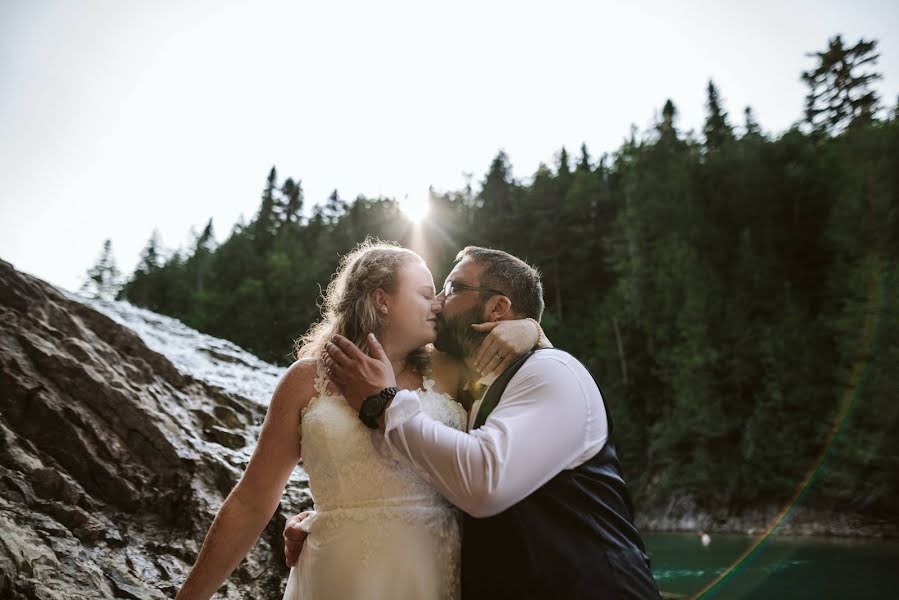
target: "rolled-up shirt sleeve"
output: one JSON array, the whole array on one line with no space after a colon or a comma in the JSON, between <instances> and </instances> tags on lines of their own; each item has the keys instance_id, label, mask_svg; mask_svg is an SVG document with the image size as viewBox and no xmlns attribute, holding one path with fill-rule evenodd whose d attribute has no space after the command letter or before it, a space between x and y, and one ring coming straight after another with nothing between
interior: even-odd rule
<instances>
[{"instance_id":1,"label":"rolled-up shirt sleeve","mask_svg":"<svg viewBox=\"0 0 899 600\"><path fill-rule=\"evenodd\" d=\"M588 424L595 416L595 401L569 363L554 356L538 355L529 360L510 381L499 404L480 428L467 433L448 427L426 415L415 392L403 391L397 394L385 414L384 443L394 457L410 465L450 501L474 517L485 517L497 514L528 496L583 455L589 444L586 433Z\"/></svg>"}]
</instances>

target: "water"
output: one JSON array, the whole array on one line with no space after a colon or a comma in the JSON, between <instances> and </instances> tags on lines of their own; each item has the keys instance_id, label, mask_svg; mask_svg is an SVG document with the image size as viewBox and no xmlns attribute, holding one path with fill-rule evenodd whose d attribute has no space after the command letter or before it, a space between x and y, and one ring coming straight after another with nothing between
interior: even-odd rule
<instances>
[{"instance_id":1,"label":"water","mask_svg":"<svg viewBox=\"0 0 899 600\"><path fill-rule=\"evenodd\" d=\"M201 333L172 318L133 305L128 302L88 298L71 292L63 292L71 299L86 304L135 332L149 348L165 356L182 372L224 390L267 406L278 379L285 369L265 362L231 342Z\"/></svg>"},{"instance_id":2,"label":"water","mask_svg":"<svg viewBox=\"0 0 899 600\"><path fill-rule=\"evenodd\" d=\"M703 599L749 598L754 599L806 598L811 599L862 599L899 598L899 541L891 541L772 536L721 583L704 595ZM739 535L712 535L712 543L704 548L696 534L646 534L645 538L655 576L663 592L692 597L725 571L751 546L755 538Z\"/></svg>"},{"instance_id":3,"label":"water","mask_svg":"<svg viewBox=\"0 0 899 600\"><path fill-rule=\"evenodd\" d=\"M127 302L87 298L70 292L63 292L71 299L86 304L136 333L149 348L167 357L178 370L225 392L245 398L267 407L279 378L286 369L263 361L234 343L198 332L177 320L133 305ZM291 511L308 504L308 476L299 465L292 474L281 502ZM246 447L232 451L227 451L226 455L237 457L235 466L244 469L256 444L255 440ZM259 423L250 427L251 438L258 436Z\"/></svg>"}]
</instances>

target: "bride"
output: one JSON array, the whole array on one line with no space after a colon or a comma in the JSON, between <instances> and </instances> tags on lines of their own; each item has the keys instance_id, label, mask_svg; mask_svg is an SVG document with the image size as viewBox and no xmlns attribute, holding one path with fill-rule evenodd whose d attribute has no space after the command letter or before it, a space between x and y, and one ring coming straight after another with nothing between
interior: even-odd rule
<instances>
[{"instance_id":1,"label":"bride","mask_svg":"<svg viewBox=\"0 0 899 600\"><path fill-rule=\"evenodd\" d=\"M418 254L395 245L367 240L342 258L338 272L324 293L323 318L298 341L297 360L282 376L272 397L256 448L245 471L218 512L177 599L209 599L250 550L276 510L289 477L302 456L316 510L303 524L309 535L297 566L291 570L284 599L395 599L458 598L460 532L455 509L412 470L379 453L373 444L377 439L330 384L321 357L330 338L339 333L367 351L367 334L375 333L392 363L399 388L417 389L426 413L450 426L463 430L468 414L459 400L465 400L462 364L433 349L441 303L437 296L432 275ZM534 346L538 333L530 321L510 321L493 328L484 343L501 357L523 354Z\"/></svg>"}]
</instances>

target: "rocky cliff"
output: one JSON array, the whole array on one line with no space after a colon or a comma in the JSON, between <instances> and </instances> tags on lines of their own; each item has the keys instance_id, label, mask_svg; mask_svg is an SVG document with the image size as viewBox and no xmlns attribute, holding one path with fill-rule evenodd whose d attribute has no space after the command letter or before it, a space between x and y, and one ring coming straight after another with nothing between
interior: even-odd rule
<instances>
[{"instance_id":1,"label":"rocky cliff","mask_svg":"<svg viewBox=\"0 0 899 600\"><path fill-rule=\"evenodd\" d=\"M0 598L164 598L173 596L193 561L215 512L239 477L252 450L278 370L226 342L198 334L175 321L121 303L93 302L65 293L0 261L0 574ZM252 552L219 592L218 598L279 598L286 576L280 538L285 517L309 503L305 474L297 468L280 507Z\"/></svg>"}]
</instances>

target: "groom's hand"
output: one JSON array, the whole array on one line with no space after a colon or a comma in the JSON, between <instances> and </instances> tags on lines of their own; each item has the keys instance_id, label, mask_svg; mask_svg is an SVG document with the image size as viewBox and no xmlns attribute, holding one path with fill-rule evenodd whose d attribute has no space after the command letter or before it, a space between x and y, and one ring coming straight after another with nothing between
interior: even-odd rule
<instances>
[{"instance_id":1,"label":"groom's hand","mask_svg":"<svg viewBox=\"0 0 899 600\"><path fill-rule=\"evenodd\" d=\"M338 387L352 408L359 410L365 398L378 393L385 388L396 386L396 379L391 363L383 349L373 334L369 334L368 341L370 356L362 352L358 347L345 337L337 335L326 346L327 355L325 362L330 380Z\"/></svg>"},{"instance_id":2,"label":"groom's hand","mask_svg":"<svg viewBox=\"0 0 899 600\"><path fill-rule=\"evenodd\" d=\"M292 567L296 564L308 534L300 528L300 524L312 513L309 511L304 511L287 519L283 534L285 547L284 552L287 567Z\"/></svg>"}]
</instances>

